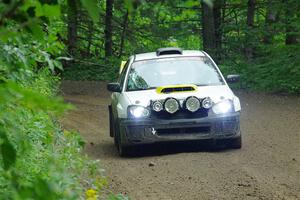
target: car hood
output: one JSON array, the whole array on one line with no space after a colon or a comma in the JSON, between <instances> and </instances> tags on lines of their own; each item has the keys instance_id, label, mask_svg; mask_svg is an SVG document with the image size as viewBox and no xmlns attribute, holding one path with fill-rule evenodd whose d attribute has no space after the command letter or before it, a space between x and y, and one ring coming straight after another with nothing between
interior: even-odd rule
<instances>
[{"instance_id":1,"label":"car hood","mask_svg":"<svg viewBox=\"0 0 300 200\"><path fill-rule=\"evenodd\" d=\"M226 85L219 85L217 86L199 86L197 91L189 92L181 92L165 94L157 93L156 89L137 91L133 91L125 92L125 94L131 103L131 105L139 105L146 106L150 105L150 101L153 100L165 99L171 97L178 99L184 99L190 96L195 96L199 98L211 97L212 101L216 103L224 99L233 99L234 95L230 88Z\"/></svg>"}]
</instances>

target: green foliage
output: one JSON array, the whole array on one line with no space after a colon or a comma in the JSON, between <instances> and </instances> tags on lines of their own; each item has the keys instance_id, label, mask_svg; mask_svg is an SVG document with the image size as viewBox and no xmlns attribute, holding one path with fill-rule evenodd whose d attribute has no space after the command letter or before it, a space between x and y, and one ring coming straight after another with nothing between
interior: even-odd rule
<instances>
[{"instance_id":1,"label":"green foliage","mask_svg":"<svg viewBox=\"0 0 300 200\"><path fill-rule=\"evenodd\" d=\"M299 60L299 41L294 44L286 45L287 31L287 18L294 29L294 33L300 35L300 18L295 17L300 15L294 11L291 18L286 12L291 7L296 8L300 6L299 1L290 0L285 2L275 1L268 1L273 3L272 4L259 1L256 2L255 18L253 27L248 27L245 22L247 19L247 7L233 7L239 5L237 2L232 0L229 4L233 5L231 11L225 19L226 23L222 24L223 35L224 39L222 49L220 49L221 57L220 65L225 74L237 73L241 74L241 82L240 87L247 88L254 90L258 90L274 92L300 93L299 74L300 69ZM253 51L253 57L249 59L245 54L250 47ZM268 13L272 13L270 22L266 18ZM292 13L291 9L288 13Z\"/></svg>"},{"instance_id":2,"label":"green foliage","mask_svg":"<svg viewBox=\"0 0 300 200\"><path fill-rule=\"evenodd\" d=\"M127 197L120 194L118 195L110 195L108 198L108 200L129 200L131 199Z\"/></svg>"},{"instance_id":3,"label":"green foliage","mask_svg":"<svg viewBox=\"0 0 300 200\"><path fill-rule=\"evenodd\" d=\"M84 196L85 192L82 182L88 183L88 187L92 187L94 183L95 178L102 174L97 170L97 163L90 160L80 154L83 144L81 139L77 133L62 130L56 120L57 116L70 107L55 97L51 91L55 91L55 85L49 88L51 82L57 82L54 78L44 71L45 69L33 76L31 81L27 81L29 78L16 82L6 81L0 85L1 104L0 123L1 142L0 171L1 176L0 183L0 199L76 199ZM19 82L20 81L24 82L27 87L20 86ZM42 81L50 84L38 84Z\"/></svg>"},{"instance_id":4,"label":"green foliage","mask_svg":"<svg viewBox=\"0 0 300 200\"><path fill-rule=\"evenodd\" d=\"M16 157L16 151L13 146L8 139L6 134L1 125L0 130L1 141L0 146L0 151L2 156L3 166L4 169L7 170L15 163Z\"/></svg>"},{"instance_id":5,"label":"green foliage","mask_svg":"<svg viewBox=\"0 0 300 200\"><path fill-rule=\"evenodd\" d=\"M77 51L73 65L63 72L63 79L82 80L114 80L117 75L119 63L135 53L154 51L160 47L177 46L187 49L201 49L203 45L201 34L203 27L201 20L201 0L191 0L181 1L177 0L155 1L145 1L126 0L122 1L114 1L113 20L113 58L105 58L104 46L105 6L106 1L98 1L100 21L91 25L91 21L86 15L86 11L79 10ZM220 25L216 31L220 36L220 45L211 53L216 55L215 59L225 73L240 73L242 77L242 87L258 90L273 91L281 91L293 93L299 93L299 61L296 55L299 49L300 22L299 12L300 4L298 0L276 1L265 1L259 0L255 1L254 18L253 26L247 25L248 1L231 0L226 1L202 0L211 7L217 4L221 7L220 13L213 13L220 16ZM295 45L287 44L287 39L291 43ZM249 48L252 53L248 56ZM127 11L129 16L126 22Z\"/></svg>"},{"instance_id":6,"label":"green foliage","mask_svg":"<svg viewBox=\"0 0 300 200\"><path fill-rule=\"evenodd\" d=\"M89 63L80 63L69 68L65 68L65 69L62 73L62 75L63 79L72 80L92 80L111 81L116 80L121 62L120 60L111 58L112 59L107 60L99 61L91 59Z\"/></svg>"},{"instance_id":7,"label":"green foliage","mask_svg":"<svg viewBox=\"0 0 300 200\"><path fill-rule=\"evenodd\" d=\"M81 0L81 2L83 6L87 11L89 15L92 19L94 23L97 23L99 20L99 14L98 9L99 11L98 5L98 1L96 0Z\"/></svg>"},{"instance_id":8,"label":"green foliage","mask_svg":"<svg viewBox=\"0 0 300 200\"><path fill-rule=\"evenodd\" d=\"M99 193L103 190L107 184L97 161L92 161L81 153L84 143L79 134L75 132L62 129L57 119L66 111L72 109L71 105L65 104L62 99L57 96L60 78L54 74L62 69L61 60L61 55L65 47L58 37L59 28L55 25L60 24L60 5L55 3L47 4L42 1L28 0L30 1L6 1L0 3L0 47L3 51L0 51L0 108L0 199L14 200L39 199L55 200L60 199L85 199L87 189L92 188Z\"/></svg>"},{"instance_id":9,"label":"green foliage","mask_svg":"<svg viewBox=\"0 0 300 200\"><path fill-rule=\"evenodd\" d=\"M241 75L241 82L240 87L266 91L279 92L300 93L300 61L299 57L300 49L298 45L292 46L272 46L272 48L263 49L265 55L255 59L251 62L247 62L246 60L239 60L236 62L229 62L231 61L224 62L225 64L220 66L221 70L226 74L237 73Z\"/></svg>"},{"instance_id":10,"label":"green foliage","mask_svg":"<svg viewBox=\"0 0 300 200\"><path fill-rule=\"evenodd\" d=\"M92 65L88 66L84 65L79 65L73 68L67 69L63 72L63 78L67 80L77 80L81 81L85 80L104 81L111 81L116 80L118 73L118 67L107 65L107 67L104 67Z\"/></svg>"}]
</instances>

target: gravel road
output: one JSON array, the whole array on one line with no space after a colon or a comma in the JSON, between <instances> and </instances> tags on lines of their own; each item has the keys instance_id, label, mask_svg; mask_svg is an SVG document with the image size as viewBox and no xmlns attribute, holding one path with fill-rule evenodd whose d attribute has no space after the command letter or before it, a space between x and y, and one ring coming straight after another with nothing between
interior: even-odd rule
<instances>
[{"instance_id":1,"label":"gravel road","mask_svg":"<svg viewBox=\"0 0 300 200\"><path fill-rule=\"evenodd\" d=\"M107 106L110 102L105 83L95 82L80 82L64 81L62 85L63 96L67 102L71 102L77 106L77 110L70 112L63 122L64 127L79 131L87 142L85 151L92 159L100 159L102 165L105 169L110 185L109 189L116 193L128 194L134 200L162 199L185 200L209 199L300 199L300 97L267 94L239 91L235 92L240 98L242 105L241 128L243 136L243 146L241 150L230 150L222 149L215 151L210 151L206 144L182 144L152 145L137 149L141 152L138 157L124 158L119 157L113 143L113 139L109 137L108 117Z\"/></svg>"}]
</instances>

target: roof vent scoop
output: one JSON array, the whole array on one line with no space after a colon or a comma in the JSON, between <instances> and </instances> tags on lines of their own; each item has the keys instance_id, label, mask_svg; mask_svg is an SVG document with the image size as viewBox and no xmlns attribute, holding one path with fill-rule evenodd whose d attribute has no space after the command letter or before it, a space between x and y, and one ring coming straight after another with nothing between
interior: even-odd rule
<instances>
[{"instance_id":1,"label":"roof vent scoop","mask_svg":"<svg viewBox=\"0 0 300 200\"><path fill-rule=\"evenodd\" d=\"M166 55L178 54L182 54L182 49L180 48L171 47L169 48L161 48L156 51L157 56Z\"/></svg>"}]
</instances>

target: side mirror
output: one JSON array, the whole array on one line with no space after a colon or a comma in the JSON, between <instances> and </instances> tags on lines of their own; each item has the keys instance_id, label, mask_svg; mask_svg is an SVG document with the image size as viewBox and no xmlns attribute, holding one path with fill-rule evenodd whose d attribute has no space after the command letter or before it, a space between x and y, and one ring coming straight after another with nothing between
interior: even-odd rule
<instances>
[{"instance_id":1,"label":"side mirror","mask_svg":"<svg viewBox=\"0 0 300 200\"><path fill-rule=\"evenodd\" d=\"M121 92L121 87L119 83L113 82L115 83L108 83L107 86L107 90L111 92Z\"/></svg>"},{"instance_id":2,"label":"side mirror","mask_svg":"<svg viewBox=\"0 0 300 200\"><path fill-rule=\"evenodd\" d=\"M226 77L226 81L229 83L235 83L239 82L240 78L240 75L235 74L233 75L229 75Z\"/></svg>"}]
</instances>

